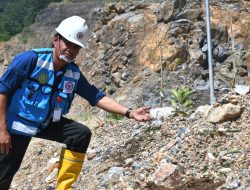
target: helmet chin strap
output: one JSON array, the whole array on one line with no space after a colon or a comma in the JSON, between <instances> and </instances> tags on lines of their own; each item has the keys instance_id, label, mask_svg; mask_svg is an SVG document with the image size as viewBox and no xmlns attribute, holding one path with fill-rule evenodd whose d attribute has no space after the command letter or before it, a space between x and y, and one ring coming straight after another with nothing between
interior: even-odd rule
<instances>
[{"instance_id":1,"label":"helmet chin strap","mask_svg":"<svg viewBox=\"0 0 250 190\"><path fill-rule=\"evenodd\" d=\"M61 54L60 45L60 41L59 40L60 40L58 35L58 40L59 47L57 48L59 48L58 52L59 54L58 58L61 60L66 61L64 62L69 63L73 61L73 60L70 59L65 56L66 55Z\"/></svg>"}]
</instances>

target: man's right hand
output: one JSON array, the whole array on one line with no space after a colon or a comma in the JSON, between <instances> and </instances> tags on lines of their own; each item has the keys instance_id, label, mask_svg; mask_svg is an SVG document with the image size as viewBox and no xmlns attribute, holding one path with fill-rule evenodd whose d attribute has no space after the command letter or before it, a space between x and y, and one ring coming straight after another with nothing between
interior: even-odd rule
<instances>
[{"instance_id":1,"label":"man's right hand","mask_svg":"<svg viewBox=\"0 0 250 190\"><path fill-rule=\"evenodd\" d=\"M8 154L10 150L11 147L12 149L11 138L11 137L9 133L6 128L4 128L0 127L0 154Z\"/></svg>"}]
</instances>

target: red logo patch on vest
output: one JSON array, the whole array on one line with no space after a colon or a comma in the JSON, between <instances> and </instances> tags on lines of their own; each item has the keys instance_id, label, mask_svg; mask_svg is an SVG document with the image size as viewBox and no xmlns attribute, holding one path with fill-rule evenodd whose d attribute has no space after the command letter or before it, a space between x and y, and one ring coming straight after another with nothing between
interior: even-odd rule
<instances>
[{"instance_id":1,"label":"red logo patch on vest","mask_svg":"<svg viewBox=\"0 0 250 190\"><path fill-rule=\"evenodd\" d=\"M75 85L75 82L69 81L65 81L64 83L63 92L66 93L72 93Z\"/></svg>"}]
</instances>

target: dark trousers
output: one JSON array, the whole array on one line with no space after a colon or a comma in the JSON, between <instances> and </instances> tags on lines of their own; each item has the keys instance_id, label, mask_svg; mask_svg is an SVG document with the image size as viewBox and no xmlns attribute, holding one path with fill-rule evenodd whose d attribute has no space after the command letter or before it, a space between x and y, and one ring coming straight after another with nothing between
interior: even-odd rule
<instances>
[{"instance_id":1,"label":"dark trousers","mask_svg":"<svg viewBox=\"0 0 250 190\"><path fill-rule=\"evenodd\" d=\"M50 140L55 141L66 144L68 150L72 150L77 152L86 153L91 137L91 132L89 128L79 123L69 119L63 117L60 122L54 122L56 123L51 122L43 131L36 135L36 137ZM11 136L12 140L12 148L9 153L10 154L2 155L0 153L0 190L8 190L10 186L12 180L15 174L18 170L20 166L25 153L28 147L31 137L28 137L20 135L16 135L12 134Z\"/></svg>"}]
</instances>

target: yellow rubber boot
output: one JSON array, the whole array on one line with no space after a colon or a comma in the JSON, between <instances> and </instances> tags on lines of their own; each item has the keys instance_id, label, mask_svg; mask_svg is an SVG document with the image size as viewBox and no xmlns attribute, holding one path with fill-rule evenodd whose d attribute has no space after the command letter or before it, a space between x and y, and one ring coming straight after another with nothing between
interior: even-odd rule
<instances>
[{"instance_id":1,"label":"yellow rubber boot","mask_svg":"<svg viewBox=\"0 0 250 190\"><path fill-rule=\"evenodd\" d=\"M63 148L61 152L59 167L58 171L57 184L57 190L69 190L71 189L71 185L76 181L81 171L83 163L84 157L85 155L82 153L76 152L66 149Z\"/></svg>"}]
</instances>

